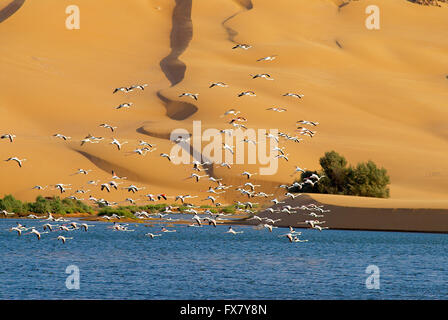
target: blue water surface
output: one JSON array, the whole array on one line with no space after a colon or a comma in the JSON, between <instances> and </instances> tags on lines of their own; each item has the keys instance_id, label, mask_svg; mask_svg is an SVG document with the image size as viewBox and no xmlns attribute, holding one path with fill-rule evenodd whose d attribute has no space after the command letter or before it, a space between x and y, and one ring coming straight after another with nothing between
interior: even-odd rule
<instances>
[{"instance_id":1,"label":"blue water surface","mask_svg":"<svg viewBox=\"0 0 448 320\"><path fill-rule=\"evenodd\" d=\"M34 234L18 236L16 232L10 232L9 228L19 222L27 226L35 226L41 232L44 222L36 220L2 219L0 223L0 299L295 299L448 299L448 234L351 231L297 229L303 232L301 238L310 240L305 243L291 243L283 236L288 229L276 228L272 233L265 229L257 230L248 226L234 226L235 230L245 232L237 235L227 234L227 226L193 228L182 225L174 225L177 232L167 233L154 239L147 237L144 233L160 231L160 226L155 224L151 227L140 224L129 224L133 232L112 231L110 222L87 222L92 226L87 233L79 230L67 232L60 231L44 234L39 242ZM80 280L80 290L66 288L66 267L73 264L79 268ZM365 272L370 264L379 268L379 289L367 289L365 280L371 275ZM59 234L74 238L63 244L55 239Z\"/></svg>"}]
</instances>

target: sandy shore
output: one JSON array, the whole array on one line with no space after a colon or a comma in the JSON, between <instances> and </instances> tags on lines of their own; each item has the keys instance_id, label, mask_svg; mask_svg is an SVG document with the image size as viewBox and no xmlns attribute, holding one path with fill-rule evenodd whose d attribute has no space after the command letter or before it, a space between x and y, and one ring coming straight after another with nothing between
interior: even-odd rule
<instances>
[{"instance_id":1,"label":"sandy shore","mask_svg":"<svg viewBox=\"0 0 448 320\"><path fill-rule=\"evenodd\" d=\"M448 209L416 208L378 208L347 206L327 204L318 201L307 195L303 195L295 199L286 199L284 204L279 204L271 207L275 209L280 208L285 205L290 205L294 207L311 204L324 205L324 210L332 210L324 214L324 218L317 218L321 221L327 221L321 226L327 226L331 229L348 230L394 231L421 232L448 233ZM282 219L274 225L281 227L292 226L298 228L303 228L307 226L300 223L306 220L316 220L308 215L309 211L305 211L299 210L299 213L289 215L286 213L269 213L266 209L256 214L261 217L268 217L272 219ZM248 221L240 221L241 224L257 225L259 221L253 220Z\"/></svg>"}]
</instances>

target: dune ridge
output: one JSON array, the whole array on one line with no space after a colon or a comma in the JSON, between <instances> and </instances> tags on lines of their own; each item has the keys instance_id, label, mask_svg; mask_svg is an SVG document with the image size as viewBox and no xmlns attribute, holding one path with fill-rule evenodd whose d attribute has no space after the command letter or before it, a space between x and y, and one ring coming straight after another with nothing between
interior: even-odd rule
<instances>
[{"instance_id":1,"label":"dune ridge","mask_svg":"<svg viewBox=\"0 0 448 320\"><path fill-rule=\"evenodd\" d=\"M223 27L224 27L226 31L228 36L228 40L234 43L236 43L235 38L238 34L239 33L235 30L226 25L228 21L229 21L234 18L241 13L252 9L253 5L251 0L233 0L243 7L243 10L241 10L233 14L227 18L221 23Z\"/></svg>"}]
</instances>

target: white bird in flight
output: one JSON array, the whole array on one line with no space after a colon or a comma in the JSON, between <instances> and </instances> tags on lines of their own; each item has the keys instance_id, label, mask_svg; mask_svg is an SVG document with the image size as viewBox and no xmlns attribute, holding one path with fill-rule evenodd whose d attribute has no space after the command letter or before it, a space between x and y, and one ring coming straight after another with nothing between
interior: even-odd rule
<instances>
[{"instance_id":1,"label":"white bird in flight","mask_svg":"<svg viewBox=\"0 0 448 320\"><path fill-rule=\"evenodd\" d=\"M165 153L161 153L160 156L163 157L167 158L171 163L171 159L169 155Z\"/></svg>"},{"instance_id":2,"label":"white bird in flight","mask_svg":"<svg viewBox=\"0 0 448 320\"><path fill-rule=\"evenodd\" d=\"M143 140L140 140L139 143L140 146L146 146L152 148L156 145L154 144L152 144L147 142Z\"/></svg>"},{"instance_id":3,"label":"white bird in flight","mask_svg":"<svg viewBox=\"0 0 448 320\"><path fill-rule=\"evenodd\" d=\"M37 239L40 240L41 238L41 234L47 233L49 232L45 232L39 233L41 232L37 231L33 226L31 232L27 233L27 234L31 234L31 233L36 235Z\"/></svg>"},{"instance_id":4,"label":"white bird in flight","mask_svg":"<svg viewBox=\"0 0 448 320\"><path fill-rule=\"evenodd\" d=\"M275 198L276 199L271 200L271 202L273 202L275 204L285 203L286 202L282 202Z\"/></svg>"},{"instance_id":5,"label":"white bird in flight","mask_svg":"<svg viewBox=\"0 0 448 320\"><path fill-rule=\"evenodd\" d=\"M145 84L141 85L133 85L127 89L130 91L134 90L132 89L137 89L144 90L144 88L148 86L148 84Z\"/></svg>"},{"instance_id":6,"label":"white bird in flight","mask_svg":"<svg viewBox=\"0 0 448 320\"><path fill-rule=\"evenodd\" d=\"M227 150L232 154L234 154L233 147L234 149L234 146L230 146L224 143L223 144L222 148L225 150Z\"/></svg>"},{"instance_id":7,"label":"white bird in flight","mask_svg":"<svg viewBox=\"0 0 448 320\"><path fill-rule=\"evenodd\" d=\"M244 232L242 231L238 231L232 230L234 229L230 226L227 232L226 230L226 233L236 234L240 234Z\"/></svg>"},{"instance_id":8,"label":"white bird in flight","mask_svg":"<svg viewBox=\"0 0 448 320\"><path fill-rule=\"evenodd\" d=\"M285 112L288 110L284 108L273 107L268 108L265 110L268 110L276 112Z\"/></svg>"},{"instance_id":9,"label":"white bird in flight","mask_svg":"<svg viewBox=\"0 0 448 320\"><path fill-rule=\"evenodd\" d=\"M131 186L125 187L122 189L126 189L129 191L127 192L132 192L134 193L139 191L145 189L145 187L138 187L134 185L129 185Z\"/></svg>"},{"instance_id":10,"label":"white bird in flight","mask_svg":"<svg viewBox=\"0 0 448 320\"><path fill-rule=\"evenodd\" d=\"M278 154L280 155L276 155L275 158L281 159L282 158L286 160L286 161L290 161L289 160L287 156L290 154L285 155L283 154Z\"/></svg>"},{"instance_id":11,"label":"white bird in flight","mask_svg":"<svg viewBox=\"0 0 448 320\"><path fill-rule=\"evenodd\" d=\"M202 200L202 201L211 200L214 205L217 197L218 198L217 196L216 198L212 196L208 196L208 197Z\"/></svg>"},{"instance_id":12,"label":"white bird in flight","mask_svg":"<svg viewBox=\"0 0 448 320\"><path fill-rule=\"evenodd\" d=\"M300 168L299 166L295 166L295 169L294 174L296 172L300 172L305 173L305 170L307 170L307 168Z\"/></svg>"},{"instance_id":13,"label":"white bird in flight","mask_svg":"<svg viewBox=\"0 0 448 320\"><path fill-rule=\"evenodd\" d=\"M9 134L4 134L0 136L1 139L9 139L11 143L12 142L13 142L15 137L17 137L13 134L11 134L7 133Z\"/></svg>"},{"instance_id":14,"label":"white bird in flight","mask_svg":"<svg viewBox=\"0 0 448 320\"><path fill-rule=\"evenodd\" d=\"M234 46L233 45L232 49L238 49L238 48L246 50L250 49L253 46L246 44L238 44Z\"/></svg>"},{"instance_id":15,"label":"white bird in flight","mask_svg":"<svg viewBox=\"0 0 448 320\"><path fill-rule=\"evenodd\" d=\"M61 241L64 245L65 243L68 239L74 239L71 237L72 238L61 236L63 235L61 235L57 237L57 240L61 240Z\"/></svg>"},{"instance_id":16,"label":"white bird in flight","mask_svg":"<svg viewBox=\"0 0 448 320\"><path fill-rule=\"evenodd\" d=\"M98 126L108 129L110 129L113 133L115 129L117 129L116 125L115 127L105 123L102 124L101 124Z\"/></svg>"},{"instance_id":17,"label":"white bird in flight","mask_svg":"<svg viewBox=\"0 0 448 320\"><path fill-rule=\"evenodd\" d=\"M317 126L319 123L320 122L316 122L304 120L300 120L296 122L299 123L307 125Z\"/></svg>"},{"instance_id":18,"label":"white bird in flight","mask_svg":"<svg viewBox=\"0 0 448 320\"><path fill-rule=\"evenodd\" d=\"M321 231L327 229L329 229L329 227L322 227L318 225L316 225L311 228Z\"/></svg>"},{"instance_id":19,"label":"white bird in flight","mask_svg":"<svg viewBox=\"0 0 448 320\"><path fill-rule=\"evenodd\" d=\"M198 100L198 95L200 94L196 93L196 94L186 92L181 94L180 93L179 97L189 96L190 97L193 99Z\"/></svg>"},{"instance_id":20,"label":"white bird in flight","mask_svg":"<svg viewBox=\"0 0 448 320\"><path fill-rule=\"evenodd\" d=\"M68 136L67 136L57 133L52 136L59 138L60 138L66 141L72 138Z\"/></svg>"},{"instance_id":21,"label":"white bird in flight","mask_svg":"<svg viewBox=\"0 0 448 320\"><path fill-rule=\"evenodd\" d=\"M226 168L231 169L231 165L225 162L223 162L219 164L221 165L219 166L224 167L228 167Z\"/></svg>"},{"instance_id":22,"label":"white bird in flight","mask_svg":"<svg viewBox=\"0 0 448 320\"><path fill-rule=\"evenodd\" d=\"M151 238L152 239L154 239L156 237L162 236L162 234L158 234L148 233L144 235L147 236Z\"/></svg>"},{"instance_id":23,"label":"white bird in flight","mask_svg":"<svg viewBox=\"0 0 448 320\"><path fill-rule=\"evenodd\" d=\"M34 186L32 189L40 190L44 190L49 186L43 186L45 187L38 185Z\"/></svg>"},{"instance_id":24,"label":"white bird in flight","mask_svg":"<svg viewBox=\"0 0 448 320\"><path fill-rule=\"evenodd\" d=\"M117 176L114 170L112 170L112 179L120 180L124 180L128 178L126 177L121 177Z\"/></svg>"},{"instance_id":25,"label":"white bird in flight","mask_svg":"<svg viewBox=\"0 0 448 320\"><path fill-rule=\"evenodd\" d=\"M193 178L197 181L195 182L199 182L200 178L205 177L207 177L207 175L199 176L198 174L194 173L186 179L190 179Z\"/></svg>"},{"instance_id":26,"label":"white bird in flight","mask_svg":"<svg viewBox=\"0 0 448 320\"><path fill-rule=\"evenodd\" d=\"M198 215L194 215L192 219L196 221L199 226L203 225L202 224L200 217Z\"/></svg>"},{"instance_id":27,"label":"white bird in flight","mask_svg":"<svg viewBox=\"0 0 448 320\"><path fill-rule=\"evenodd\" d=\"M255 185L249 182L248 182L243 185L245 186L249 186L253 192L255 189L255 187L259 187L262 185Z\"/></svg>"},{"instance_id":28,"label":"white bird in flight","mask_svg":"<svg viewBox=\"0 0 448 320\"><path fill-rule=\"evenodd\" d=\"M268 134L269 133L264 134L266 135L266 138L273 139L277 142L279 142L279 141L278 137L270 133ZM282 154L284 154L283 152Z\"/></svg>"},{"instance_id":29,"label":"white bird in flight","mask_svg":"<svg viewBox=\"0 0 448 320\"><path fill-rule=\"evenodd\" d=\"M236 115L240 113L241 112L234 109L230 109L228 110L222 115L220 116L223 117L227 115Z\"/></svg>"},{"instance_id":30,"label":"white bird in flight","mask_svg":"<svg viewBox=\"0 0 448 320\"><path fill-rule=\"evenodd\" d=\"M109 184L105 183L104 183L99 187L101 187L101 191L105 190L104 189L108 192L110 192L110 189Z\"/></svg>"},{"instance_id":31,"label":"white bird in flight","mask_svg":"<svg viewBox=\"0 0 448 320\"><path fill-rule=\"evenodd\" d=\"M60 190L60 192L61 194L65 192L67 191L65 190L69 190L72 188L66 188L66 186L70 186L72 184L65 184L59 183L55 185L55 188Z\"/></svg>"},{"instance_id":32,"label":"white bird in flight","mask_svg":"<svg viewBox=\"0 0 448 320\"><path fill-rule=\"evenodd\" d=\"M209 88L218 87L228 87L228 85L226 83L222 82L212 82L209 87Z\"/></svg>"},{"instance_id":33,"label":"white bird in flight","mask_svg":"<svg viewBox=\"0 0 448 320\"><path fill-rule=\"evenodd\" d=\"M137 148L129 153L135 153L143 156L147 154L148 152L152 152L156 150L157 149L151 149L147 147L143 147L145 148Z\"/></svg>"},{"instance_id":34,"label":"white bird in flight","mask_svg":"<svg viewBox=\"0 0 448 320\"><path fill-rule=\"evenodd\" d=\"M247 176L247 179L250 179L250 177L257 174L258 173L252 173L245 171L240 175L244 175Z\"/></svg>"},{"instance_id":35,"label":"white bird in flight","mask_svg":"<svg viewBox=\"0 0 448 320\"><path fill-rule=\"evenodd\" d=\"M276 55L271 55L273 56L269 56L258 59L257 62L262 61L272 61L278 56Z\"/></svg>"},{"instance_id":36,"label":"white bird in flight","mask_svg":"<svg viewBox=\"0 0 448 320\"><path fill-rule=\"evenodd\" d=\"M265 73L261 74L257 74L253 75L251 74L249 75L253 78L251 79L263 78L267 80L274 80L269 74Z\"/></svg>"},{"instance_id":37,"label":"white bird in flight","mask_svg":"<svg viewBox=\"0 0 448 320\"><path fill-rule=\"evenodd\" d=\"M81 142L81 146L82 146L86 143L93 143L91 144L95 143L99 143L99 141L95 141L90 139L91 138L84 138L86 139L82 139Z\"/></svg>"},{"instance_id":38,"label":"white bird in flight","mask_svg":"<svg viewBox=\"0 0 448 320\"><path fill-rule=\"evenodd\" d=\"M78 174L82 174L86 175L91 171L92 171L91 169L87 170L82 169L78 169L78 170L75 174L75 175Z\"/></svg>"},{"instance_id":39,"label":"white bird in flight","mask_svg":"<svg viewBox=\"0 0 448 320\"><path fill-rule=\"evenodd\" d=\"M94 227L94 225L89 225L85 223L82 223L81 226L82 230L83 228L85 232L87 232L89 227Z\"/></svg>"},{"instance_id":40,"label":"white bird in flight","mask_svg":"<svg viewBox=\"0 0 448 320\"><path fill-rule=\"evenodd\" d=\"M303 94L291 93L286 93L282 95L285 96L289 96L301 99L301 98L305 96Z\"/></svg>"},{"instance_id":41,"label":"white bird in flight","mask_svg":"<svg viewBox=\"0 0 448 320\"><path fill-rule=\"evenodd\" d=\"M11 157L3 161L9 162L7 161L16 161L20 168L21 166L22 168L22 162L26 161L28 159L20 159L17 157Z\"/></svg>"},{"instance_id":42,"label":"white bird in flight","mask_svg":"<svg viewBox=\"0 0 448 320\"><path fill-rule=\"evenodd\" d=\"M129 89L126 87L117 87L119 88L115 88L113 92L113 94L119 91L127 93L128 91L129 93Z\"/></svg>"},{"instance_id":43,"label":"white bird in flight","mask_svg":"<svg viewBox=\"0 0 448 320\"><path fill-rule=\"evenodd\" d=\"M19 237L20 236L21 236L23 230L21 228L17 227L13 227L9 230L12 231L16 231Z\"/></svg>"},{"instance_id":44,"label":"white bird in flight","mask_svg":"<svg viewBox=\"0 0 448 320\"><path fill-rule=\"evenodd\" d=\"M128 109L133 105L132 101L131 103L123 103L117 106L116 109L128 108Z\"/></svg>"},{"instance_id":45,"label":"white bird in flight","mask_svg":"<svg viewBox=\"0 0 448 320\"><path fill-rule=\"evenodd\" d=\"M126 141L120 143L117 139L113 138L113 140L110 144L116 145L119 151L120 150L121 150L123 144L129 143Z\"/></svg>"},{"instance_id":46,"label":"white bird in flight","mask_svg":"<svg viewBox=\"0 0 448 320\"><path fill-rule=\"evenodd\" d=\"M225 134L229 134L227 135L232 136L233 132L233 129L222 129L221 128L220 133Z\"/></svg>"},{"instance_id":47,"label":"white bird in flight","mask_svg":"<svg viewBox=\"0 0 448 320\"><path fill-rule=\"evenodd\" d=\"M256 96L255 92L253 91L245 91L240 93L239 92L238 97L247 96Z\"/></svg>"}]
</instances>

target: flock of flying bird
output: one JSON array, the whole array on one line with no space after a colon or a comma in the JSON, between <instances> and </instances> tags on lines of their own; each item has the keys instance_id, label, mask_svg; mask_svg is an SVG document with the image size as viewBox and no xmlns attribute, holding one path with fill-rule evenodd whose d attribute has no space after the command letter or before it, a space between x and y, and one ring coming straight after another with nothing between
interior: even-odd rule
<instances>
[{"instance_id":1,"label":"flock of flying bird","mask_svg":"<svg viewBox=\"0 0 448 320\"><path fill-rule=\"evenodd\" d=\"M17 232L18 236L26 235L30 234L34 234L38 240L41 240L43 234L46 234L54 232L67 232L77 230L83 230L87 232L89 228L95 225L89 225L86 223L79 223L62 218L55 218L50 212L47 216L39 217L35 215L31 214L26 218L33 219L43 219L44 224L42 226L43 231L38 231L35 226L29 227L25 226L18 222L17 221L16 226L10 228L9 231L13 231ZM67 240L74 238L72 237L67 237L62 235L58 235L54 240L58 240L65 244ZM6 215L11 213L3 211L1 212ZM58 222L61 224L52 224L52 222Z\"/></svg>"},{"instance_id":2,"label":"flock of flying bird","mask_svg":"<svg viewBox=\"0 0 448 320\"><path fill-rule=\"evenodd\" d=\"M259 218L252 209L259 203L248 201L256 197L270 198L275 195L256 190L261 186L248 181L256 174L244 170L241 174L247 182L233 189L248 198L247 202L235 201L236 211L250 216L249 220L256 220L260 223L255 228L272 230L280 219ZM321 226L326 222L315 219L323 217L326 210L314 204L298 207L292 207L288 205L280 206L286 202L274 198L269 201L278 209L271 208L265 209L267 213L282 213L290 215L307 212L305 213L313 218L298 223L320 231L329 228ZM212 194L201 201L209 201L218 208L223 205L218 202L219 195L228 191L232 186L225 185L221 180L207 173L209 162L202 162L194 160L192 164L193 173L187 178L197 182L205 178L215 183L204 192ZM187 206L185 213L194 214L192 226L201 227L205 222L216 227L224 213L213 214L209 209L203 213L209 216L203 218L199 217L198 207L184 201L198 196L186 195L168 196L164 194L145 194L147 201L156 201L174 198L175 202L180 201L182 206ZM313 128L319 125L318 121L300 120L296 122L298 136L280 132L276 135L266 133L266 138L273 139L277 142L281 139L298 143L303 140L300 136L312 138L316 133ZM124 187L119 187L127 178L118 176L113 170L111 180L103 183L98 180L89 180L87 184L109 194L112 190L124 189L134 194L146 188L130 184ZM20 235L25 231L30 231L26 234L34 234L41 240L41 234L56 231L70 231L82 228L87 231L89 226L85 224L78 225L75 221L68 225L51 225L49 221L43 227L44 232L40 232L33 228L28 228L19 224L11 229ZM285 189L284 198L294 198L301 195L288 192L292 188L302 189L305 184L314 186L323 176L314 174L300 182L295 182L290 185L278 186ZM233 116L230 120L226 121L231 127L247 129L246 125L247 119L240 115L241 111L229 109L221 117ZM140 140L138 146L128 153L143 156L156 150L155 144ZM144 90L149 84L137 84L129 86L115 88L112 93L128 93L137 90ZM80 141L81 146L89 143L96 144L106 139L89 134ZM120 203L103 199L98 199L90 195L88 200L98 205L107 206L114 206ZM308 241L297 238L302 233L294 231L290 226L290 232L284 235L291 242L301 242ZM51 186L61 194L70 190L72 185L67 183L58 183ZM272 150L277 152L276 158L290 161L284 147L276 147ZM109 143L114 146L120 151L124 145L130 142L113 138ZM274 80L269 73L250 74L251 79L257 79ZM21 169L27 159L21 159L16 156L12 156L4 161L15 161ZM183 92L178 97L188 97L195 100L199 100L199 93ZM126 225L115 222L112 229L118 231L134 231L128 229ZM76 194L85 194L91 190L75 189L74 194L67 198L78 200L84 200L77 197ZM10 133L4 133L0 138L13 143L17 136ZM209 88L226 88L230 86L223 82L211 82ZM163 211L157 214L160 218L169 213L174 213L172 206L166 206ZM221 149L234 155L234 146L223 143ZM134 105L131 101L119 104L116 109L129 109ZM99 126L114 133L117 127L103 122ZM304 94L287 92L282 96L303 99ZM256 93L252 91L239 92L238 97L255 97ZM135 217L142 219L149 218L151 214L143 211L135 213ZM88 175L92 170L79 169L71 175ZM245 44L237 44L231 49L239 49L248 50L252 46ZM277 54L256 60L257 62L270 61L276 60ZM265 110L276 112L286 112L287 109L274 106ZM53 137L67 141L72 138L57 132ZM305 172L306 168L296 166L292 176L301 172ZM223 134L232 135L233 128L219 130ZM163 152L159 155L171 162L171 155ZM129 197L123 201L134 204L141 199L133 199ZM43 190L50 186L35 185L32 189ZM246 138L241 141L257 145L257 141ZM227 233L235 234L242 233L230 227ZM214 165L231 168L230 164L223 162ZM180 137L172 142L177 143L190 140ZM68 238L61 235L57 239L64 243ZM58 221L49 214L45 219L52 221ZM153 239L162 234L146 234ZM162 227L161 232L175 232ZM115 215L104 219L121 218ZM31 214L28 218L38 218ZM6 216L11 213L1 212ZM206 174L200 175L201 171Z\"/></svg>"}]
</instances>

